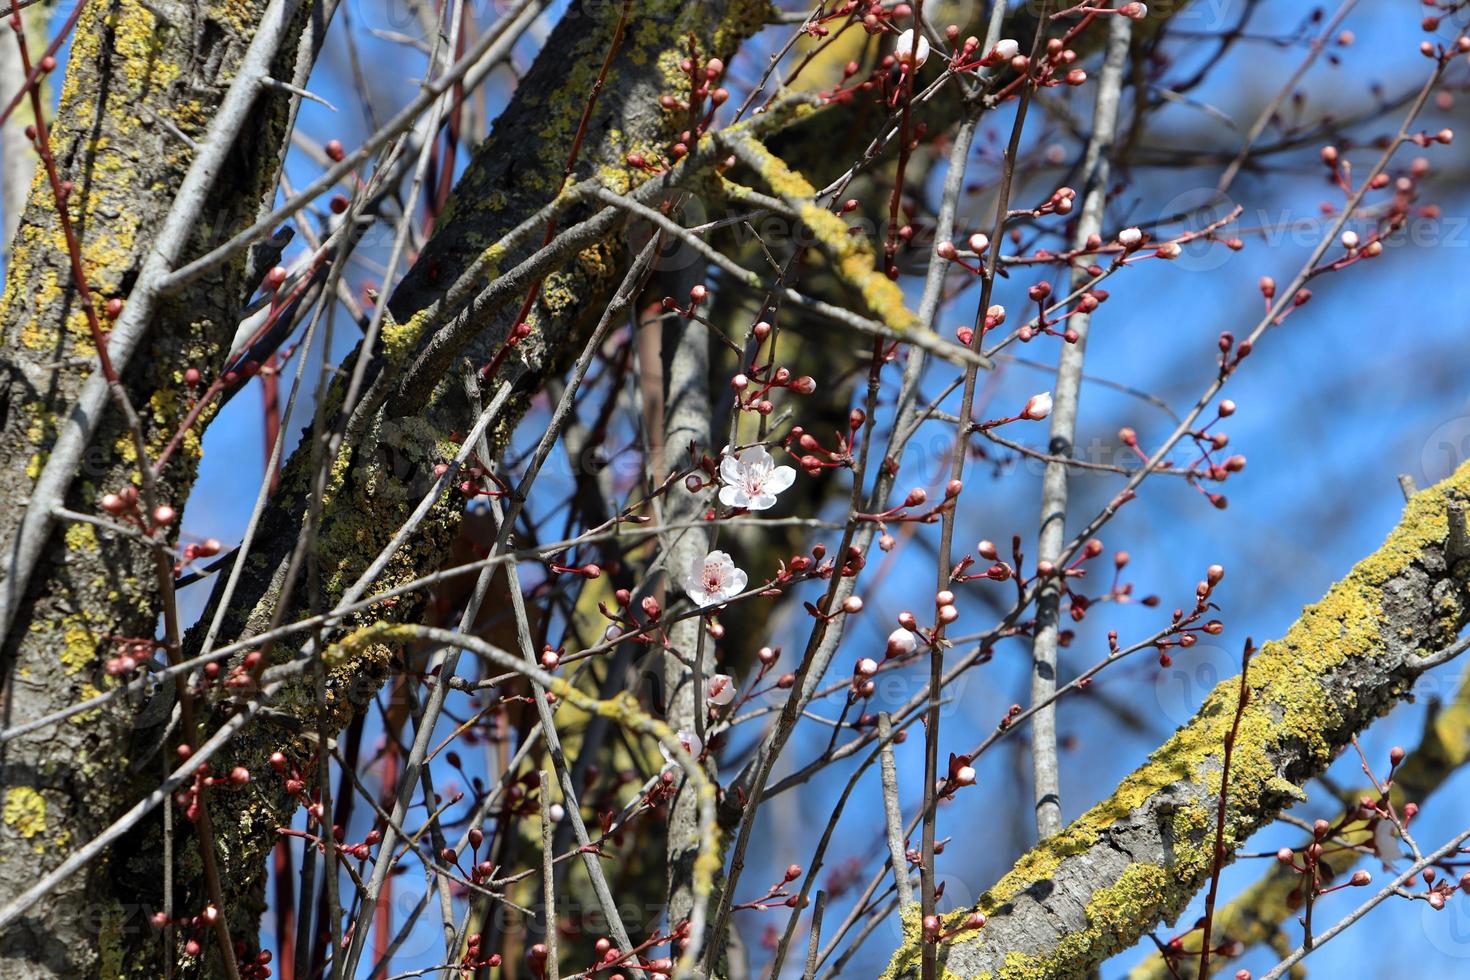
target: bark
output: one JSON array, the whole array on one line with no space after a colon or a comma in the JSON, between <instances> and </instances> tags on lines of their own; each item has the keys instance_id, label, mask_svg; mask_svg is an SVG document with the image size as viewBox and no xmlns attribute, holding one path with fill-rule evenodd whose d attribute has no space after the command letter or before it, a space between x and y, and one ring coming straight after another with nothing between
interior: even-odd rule
<instances>
[{"instance_id":1,"label":"bark","mask_svg":"<svg viewBox=\"0 0 1470 980\"><path fill-rule=\"evenodd\" d=\"M193 155L188 139L202 136L266 6L264 0L229 0L168 7L168 23L137 3L92 0L77 26L52 141L62 178L75 183L69 202L91 288L99 305L114 297L125 299ZM95 694L110 683L102 668L118 637L153 637L160 609L151 555L132 541L77 523L54 530L44 562L33 577L4 652L6 726L16 725ZM23 502L96 357L73 280L50 186L42 177L34 185L14 245L0 318L0 482L7 500ZM127 754L130 731L153 720L139 705L118 704L8 742L0 750L0 780L7 788L0 834L0 890L13 895L111 821L144 759ZM149 912L108 883L128 874L127 862L102 860L67 883L0 938L0 973L8 977L85 977L118 972L123 936L147 934ZM151 453L168 442L189 407L181 381L185 368L216 365L235 330L246 291L241 262L224 265L164 302L123 381L140 414ZM285 99L261 97L209 199L188 251L201 253L220 232L250 220L274 185L278 147L284 134ZM100 426L66 501L70 509L95 513L99 495L137 482L137 456L114 412ZM162 498L181 503L194 477L200 450L196 430L160 480ZM12 542L24 507L9 506L0 513L0 540ZM47 38L31 36L32 51L39 52Z\"/></svg>"},{"instance_id":2,"label":"bark","mask_svg":"<svg viewBox=\"0 0 1470 980\"><path fill-rule=\"evenodd\" d=\"M713 416L710 395L710 337L703 325L674 323L666 330L667 378L661 464L663 475L687 468L692 462L690 452L718 454L718 447L711 447ZM702 619L685 619L669 627L669 639L675 651L698 666L693 672L672 652L665 654L663 664L668 723L673 728L702 733L705 702L702 687L713 666L713 642L701 642L704 626ZM671 924L687 920L693 908L692 876L698 848L696 795L683 779L670 807L667 841L668 877L668 916ZM710 535L703 527L671 532L664 543L667 607L680 599L690 564L703 559L709 548ZM663 521L674 524L698 520L710 502L708 490L693 494L681 485L672 487L664 502ZM692 282L692 276L668 277ZM687 296L687 287L677 294Z\"/></svg>"},{"instance_id":3,"label":"bark","mask_svg":"<svg viewBox=\"0 0 1470 980\"><path fill-rule=\"evenodd\" d=\"M1361 561L1315 605L1308 607L1283 638L1266 644L1251 663L1248 701L1234 749L1227 797L1226 852L1231 855L1254 832L1303 796L1302 784L1325 769L1350 738L1408 694L1421 668L1415 658L1450 646L1470 616L1470 558L1464 508L1470 496L1470 463L1447 480L1412 497L1398 526L1378 550ZM1025 978L1081 978L1109 956L1128 948L1159 921L1174 921L1212 872L1223 747L1238 705L1238 679L1227 679L1209 696L1194 718L1109 796L1060 833L1040 843L977 902L989 920L981 930L965 932L941 947L940 962L948 972L967 977ZM891 980L919 975L918 919L905 917L906 938L883 975ZM961 909L945 927L952 930L969 912Z\"/></svg>"}]
</instances>

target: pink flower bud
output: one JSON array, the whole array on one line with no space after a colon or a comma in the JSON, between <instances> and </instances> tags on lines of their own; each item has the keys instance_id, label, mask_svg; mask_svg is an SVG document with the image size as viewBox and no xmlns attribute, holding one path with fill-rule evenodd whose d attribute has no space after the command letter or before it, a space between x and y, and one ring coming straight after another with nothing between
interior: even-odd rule
<instances>
[{"instance_id":1,"label":"pink flower bud","mask_svg":"<svg viewBox=\"0 0 1470 980\"><path fill-rule=\"evenodd\" d=\"M1034 421L1039 421L1048 417L1053 407L1053 399L1049 391L1030 396L1020 414L1021 418Z\"/></svg>"}]
</instances>

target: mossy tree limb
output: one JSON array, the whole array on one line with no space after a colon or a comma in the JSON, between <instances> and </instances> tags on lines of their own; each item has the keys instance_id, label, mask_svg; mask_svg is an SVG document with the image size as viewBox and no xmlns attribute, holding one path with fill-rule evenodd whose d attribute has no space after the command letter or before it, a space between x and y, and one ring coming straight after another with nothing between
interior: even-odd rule
<instances>
[{"instance_id":1,"label":"mossy tree limb","mask_svg":"<svg viewBox=\"0 0 1470 980\"><path fill-rule=\"evenodd\" d=\"M1470 463L1447 480L1412 497L1399 524L1379 549L1361 561L1317 603L1306 608L1284 637L1264 645L1251 664L1249 694L1231 763L1225 844L1231 854L1254 832L1303 796L1301 785L1324 770L1350 738L1408 694L1416 677L1415 656L1449 646L1470 617L1470 555L1451 553L1450 520L1463 520L1457 504L1470 498ZM1129 947L1158 922L1175 920L1211 873L1224 738L1232 723L1238 701L1238 682L1230 678L1214 690L1193 718L1102 802L1027 854L978 900L988 924L941 946L940 960L948 976L1041 980L1087 977L1098 963ZM918 976L917 922L906 920L906 937L883 976L889 980Z\"/></svg>"}]
</instances>

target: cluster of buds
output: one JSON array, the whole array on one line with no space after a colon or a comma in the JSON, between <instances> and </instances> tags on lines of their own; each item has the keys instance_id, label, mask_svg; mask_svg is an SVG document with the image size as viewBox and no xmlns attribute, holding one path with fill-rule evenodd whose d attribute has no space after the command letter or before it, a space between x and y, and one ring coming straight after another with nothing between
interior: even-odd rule
<instances>
[{"instance_id":1,"label":"cluster of buds","mask_svg":"<svg viewBox=\"0 0 1470 980\"><path fill-rule=\"evenodd\" d=\"M477 932L469 935L466 940L466 946L459 965L466 975L474 975L478 970L498 968L502 963L502 956L498 953L486 953L482 948L483 940L481 934ZM544 946L543 948L543 966L544 964Z\"/></svg>"},{"instance_id":2,"label":"cluster of buds","mask_svg":"<svg viewBox=\"0 0 1470 980\"><path fill-rule=\"evenodd\" d=\"M972 35L965 38L952 59L951 70L958 72L975 72L982 69L991 70L1009 66L1020 72L1025 72L1028 61L1021 53L1019 42L1010 38L1002 38L983 56L977 56L982 43L980 39ZM958 40L958 28L950 39L952 43Z\"/></svg>"},{"instance_id":3,"label":"cluster of buds","mask_svg":"<svg viewBox=\"0 0 1470 980\"><path fill-rule=\"evenodd\" d=\"M1224 575L1223 565L1213 564L1207 570L1206 578L1198 583L1196 589L1196 605L1187 612L1179 607L1173 610L1170 626L1152 643L1158 652L1159 666L1167 668L1173 663L1169 650L1173 648L1189 649L1198 643L1198 634L1217 636L1223 633L1224 625L1219 619L1211 619L1201 622L1207 612L1218 610L1211 597ZM1115 634L1110 634L1110 650L1117 651Z\"/></svg>"},{"instance_id":4,"label":"cluster of buds","mask_svg":"<svg viewBox=\"0 0 1470 980\"><path fill-rule=\"evenodd\" d=\"M849 701L871 698L876 690L874 679L879 670L879 663L871 658L865 657L860 659L855 663L849 687Z\"/></svg>"},{"instance_id":5,"label":"cluster of buds","mask_svg":"<svg viewBox=\"0 0 1470 980\"><path fill-rule=\"evenodd\" d=\"M1113 555L1114 575L1106 600L1114 603L1125 604L1136 601L1147 607L1152 608L1159 605L1161 599L1156 595L1149 595L1137 600L1133 599L1133 583L1121 581L1122 571L1131 561L1131 554L1125 550L1119 550ZM1117 650L1116 633L1110 633L1111 649Z\"/></svg>"},{"instance_id":6,"label":"cluster of buds","mask_svg":"<svg viewBox=\"0 0 1470 980\"><path fill-rule=\"evenodd\" d=\"M609 609L605 603L599 601L598 610L610 622L603 636L607 642L623 639L628 639L645 644L652 644L656 640L649 632L650 628L657 629L663 612L660 602L655 596L647 595L639 599L639 606L646 620L646 625L640 622L633 610L633 594L629 589L621 588L614 593L617 610Z\"/></svg>"},{"instance_id":7,"label":"cluster of buds","mask_svg":"<svg viewBox=\"0 0 1470 980\"><path fill-rule=\"evenodd\" d=\"M1007 312L1005 307L1000 304L993 304L988 309L982 322L981 339L990 331L1004 324L1006 320ZM965 325L956 328L956 335L961 344L970 346L974 338L974 331L972 327Z\"/></svg>"},{"instance_id":8,"label":"cluster of buds","mask_svg":"<svg viewBox=\"0 0 1470 980\"><path fill-rule=\"evenodd\" d=\"M191 783L174 792L174 801L179 808L184 811L186 818L192 822L197 821L202 814L201 796L207 787L238 787L248 784L251 780L251 775L248 769L243 766L233 767L227 775L220 777L211 776L209 763L203 763L195 770ZM192 748L186 744L180 744L175 751L181 761L187 760L192 754Z\"/></svg>"},{"instance_id":9,"label":"cluster of buds","mask_svg":"<svg viewBox=\"0 0 1470 980\"><path fill-rule=\"evenodd\" d=\"M119 648L117 653L106 661L104 668L108 675L114 677L125 677L131 674L142 664L151 660L155 651L163 647L155 640L139 638L122 638L118 640Z\"/></svg>"},{"instance_id":10,"label":"cluster of buds","mask_svg":"<svg viewBox=\"0 0 1470 980\"><path fill-rule=\"evenodd\" d=\"M1074 315L1092 313L1111 296L1107 290L1099 288L1086 291L1079 296L1074 306L1057 316L1049 316L1062 308L1060 302L1048 308L1047 303L1051 296L1050 284L1043 281L1033 285L1027 295L1038 304L1038 317L1035 325L1025 324L1016 331L1017 338L1024 342L1032 340L1038 332L1059 337L1069 344L1075 344L1079 338L1078 331L1068 326L1057 327L1064 324ZM1094 266L1097 275L1101 275L1103 270Z\"/></svg>"},{"instance_id":11,"label":"cluster of buds","mask_svg":"<svg viewBox=\"0 0 1470 980\"><path fill-rule=\"evenodd\" d=\"M730 383L736 397L736 404L739 410L769 416L774 410L775 406L769 396L776 389L787 389L798 395L812 395L816 389L816 382L812 377L805 375L793 377L789 368L766 364L752 363L746 370L733 376ZM755 337L762 340L771 333L771 325L766 321L759 321L751 331Z\"/></svg>"},{"instance_id":12,"label":"cluster of buds","mask_svg":"<svg viewBox=\"0 0 1470 980\"><path fill-rule=\"evenodd\" d=\"M1447 43L1433 42L1427 39L1420 44L1420 53L1427 58L1431 58L1441 62L1446 62L1457 56L1470 53L1470 35L1461 34L1452 42ZM1433 34L1440 30L1443 19L1439 13L1425 15L1421 21L1421 28L1427 33ZM1435 4L1432 0L1425 0L1425 6L1438 6L1446 12L1461 8L1464 4L1448 3Z\"/></svg>"},{"instance_id":13,"label":"cluster of buds","mask_svg":"<svg viewBox=\"0 0 1470 980\"><path fill-rule=\"evenodd\" d=\"M455 488L465 497L471 499L482 497L499 499L511 493L509 486L489 468L475 463L460 469L457 475L461 477ZM449 470L449 463L438 463L432 471L436 480L442 478Z\"/></svg>"},{"instance_id":14,"label":"cluster of buds","mask_svg":"<svg viewBox=\"0 0 1470 980\"><path fill-rule=\"evenodd\" d=\"M179 561L175 562L174 573L176 577L181 574L184 568L196 560L216 556L222 549L222 544L218 539L209 538L199 542L192 542L185 545L181 552ZM160 510L164 508L156 508Z\"/></svg>"},{"instance_id":15,"label":"cluster of buds","mask_svg":"<svg viewBox=\"0 0 1470 980\"><path fill-rule=\"evenodd\" d=\"M1032 208L1013 209L1007 213L1010 218L1030 217L1037 218L1049 215L1068 215L1074 210L1076 203L1076 190L1068 186L1063 186L1054 191L1046 201Z\"/></svg>"},{"instance_id":16,"label":"cluster of buds","mask_svg":"<svg viewBox=\"0 0 1470 980\"><path fill-rule=\"evenodd\" d=\"M829 450L813 435L800 426L794 426L782 444L808 475L817 476L825 469L848 468L852 466L858 440L857 434L867 419L863 410L854 407L849 414L849 429L847 433L835 432L836 446Z\"/></svg>"},{"instance_id":17,"label":"cluster of buds","mask_svg":"<svg viewBox=\"0 0 1470 980\"><path fill-rule=\"evenodd\" d=\"M1201 950L1187 947L1185 943L1187 938L1194 933L1202 931L1205 920L1201 917L1188 932L1173 937L1163 943L1161 953L1171 967L1176 966L1183 960L1190 959L1197 961L1201 955ZM1211 955L1225 960L1237 958L1245 953L1246 947L1242 941L1230 938L1211 948ZM1250 980L1249 971L1241 970L1235 974L1236 980Z\"/></svg>"},{"instance_id":18,"label":"cluster of buds","mask_svg":"<svg viewBox=\"0 0 1470 980\"><path fill-rule=\"evenodd\" d=\"M479 860L479 851L484 842L484 833L479 827L472 827L466 836L472 848L468 871L460 864L460 855L454 847L443 847L438 855L442 864L447 867L453 867L476 885L488 886L492 879L496 868L495 864L488 859Z\"/></svg>"},{"instance_id":19,"label":"cluster of buds","mask_svg":"<svg viewBox=\"0 0 1470 980\"><path fill-rule=\"evenodd\" d=\"M1224 483L1232 475L1244 471L1248 459L1239 453L1220 459L1215 454L1222 454L1230 441L1227 432L1209 431L1215 424L1233 415L1238 408L1232 399L1222 399L1217 406L1217 416L1201 428L1187 432L1201 455L1181 472L1190 486L1205 496L1214 507L1223 510L1228 507L1228 500L1224 494L1205 488L1201 482ZM1146 466L1150 456L1142 450L1136 431L1130 427L1123 427L1118 434L1119 441L1131 451ZM1223 354L1233 342L1233 337L1227 333L1222 335L1220 345ZM1174 469L1173 464L1166 460L1158 464L1159 469Z\"/></svg>"},{"instance_id":20,"label":"cluster of buds","mask_svg":"<svg viewBox=\"0 0 1470 980\"><path fill-rule=\"evenodd\" d=\"M257 690L260 677L265 665L263 655L260 651L250 651L226 673L219 661L212 661L204 666L202 672L206 683L212 684L219 683L222 675L225 688L237 695L253 694Z\"/></svg>"},{"instance_id":21,"label":"cluster of buds","mask_svg":"<svg viewBox=\"0 0 1470 980\"><path fill-rule=\"evenodd\" d=\"M625 955L611 940L605 937L599 937L594 944L594 951L597 956L596 966L588 973L595 973L600 970L609 969L624 959ZM621 973L616 976L623 976Z\"/></svg>"},{"instance_id":22,"label":"cluster of buds","mask_svg":"<svg viewBox=\"0 0 1470 980\"><path fill-rule=\"evenodd\" d=\"M668 93L660 97L659 104L664 110L686 112L691 125L680 133L677 140L670 149L670 156L675 160L682 158L709 127L715 113L729 98L729 90L716 84L726 70L721 58L712 58L702 62L691 50L691 56L681 59L680 70L689 79L689 95L684 100Z\"/></svg>"},{"instance_id":23,"label":"cluster of buds","mask_svg":"<svg viewBox=\"0 0 1470 980\"><path fill-rule=\"evenodd\" d=\"M184 953L191 958L199 958L204 952L204 938L207 932L213 930L222 914L214 904L207 904L198 914L171 918L162 911L154 913L150 918L151 926L160 931L171 926L185 930L188 937L184 945ZM234 948L238 973L242 980L265 980L273 975L269 964L273 961L273 954L267 949L250 954L244 941L235 941Z\"/></svg>"},{"instance_id":24,"label":"cluster of buds","mask_svg":"<svg viewBox=\"0 0 1470 980\"><path fill-rule=\"evenodd\" d=\"M1275 853L1278 863L1302 876L1303 884L1288 897L1288 907L1297 908L1303 903L1344 888L1369 886L1373 876L1366 870L1357 870L1346 881L1336 885L1329 884L1335 876L1327 859L1336 854L1355 850L1352 846L1333 839L1341 828L1334 828L1327 820L1319 819L1314 822L1311 842L1298 849L1283 847Z\"/></svg>"},{"instance_id":25,"label":"cluster of buds","mask_svg":"<svg viewBox=\"0 0 1470 980\"><path fill-rule=\"evenodd\" d=\"M952 571L950 579L960 582L966 582L984 578L992 581L1003 582L1015 577L1019 579L1020 553L1016 550L1015 557L1015 567L999 559L998 549L994 542L985 539L978 542L976 552L979 558L992 563L983 572L969 573L969 568L976 563L976 559L968 555L964 556ZM1014 536L1013 541L1015 548L1019 550L1020 536Z\"/></svg>"},{"instance_id":26,"label":"cluster of buds","mask_svg":"<svg viewBox=\"0 0 1470 980\"><path fill-rule=\"evenodd\" d=\"M935 252L940 258L960 266L975 275L983 276L985 271L980 263L990 246L990 238L983 233L977 232L969 236L967 243L968 249L962 252L953 241L945 240L936 243ZM970 264L969 259L975 259L975 264Z\"/></svg>"},{"instance_id":27,"label":"cluster of buds","mask_svg":"<svg viewBox=\"0 0 1470 980\"><path fill-rule=\"evenodd\" d=\"M140 497L137 488L130 485L115 493L104 494L99 501L100 508L109 515L136 527L145 535L151 536L162 531L173 524L177 518L177 511L170 505L158 505L145 515L139 505Z\"/></svg>"},{"instance_id":28,"label":"cluster of buds","mask_svg":"<svg viewBox=\"0 0 1470 980\"><path fill-rule=\"evenodd\" d=\"M733 909L740 910L756 909L765 910L782 907L795 908L802 903L799 895L789 891L788 886L802 876L803 870L800 865L791 864L785 871L781 880L771 885L763 896L755 900L734 905Z\"/></svg>"}]
</instances>

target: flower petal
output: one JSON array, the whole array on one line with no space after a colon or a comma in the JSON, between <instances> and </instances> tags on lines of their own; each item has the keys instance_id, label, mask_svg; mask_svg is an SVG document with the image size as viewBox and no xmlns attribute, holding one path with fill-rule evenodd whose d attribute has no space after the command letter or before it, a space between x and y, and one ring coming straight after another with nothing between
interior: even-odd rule
<instances>
[{"instance_id":1,"label":"flower petal","mask_svg":"<svg viewBox=\"0 0 1470 980\"><path fill-rule=\"evenodd\" d=\"M782 465L773 468L765 483L765 490L772 494L779 494L792 486L796 476L796 472L793 467Z\"/></svg>"},{"instance_id":2,"label":"flower petal","mask_svg":"<svg viewBox=\"0 0 1470 980\"><path fill-rule=\"evenodd\" d=\"M743 467L736 459L726 456L721 462L719 470L721 479L725 484L736 485L742 483L744 479Z\"/></svg>"}]
</instances>

